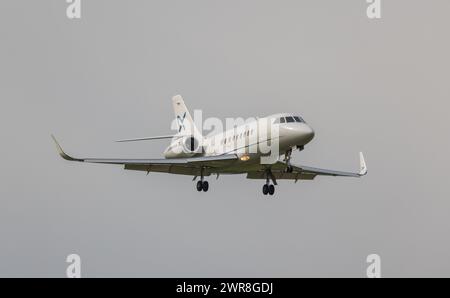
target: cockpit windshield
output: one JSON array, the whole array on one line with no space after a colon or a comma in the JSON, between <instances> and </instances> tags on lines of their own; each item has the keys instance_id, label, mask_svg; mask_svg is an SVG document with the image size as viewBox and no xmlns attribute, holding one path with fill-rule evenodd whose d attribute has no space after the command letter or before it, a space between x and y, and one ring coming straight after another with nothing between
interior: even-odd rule
<instances>
[{"instance_id":1,"label":"cockpit windshield","mask_svg":"<svg viewBox=\"0 0 450 298\"><path fill-rule=\"evenodd\" d=\"M290 116L289 116L287 117L286 118L286 122L289 123L295 122L294 118Z\"/></svg>"},{"instance_id":2,"label":"cockpit windshield","mask_svg":"<svg viewBox=\"0 0 450 298\"><path fill-rule=\"evenodd\" d=\"M301 123L305 123L305 122L302 117L296 116L285 116L287 117L283 117L276 119L275 124L282 123L291 123L296 122Z\"/></svg>"},{"instance_id":3,"label":"cockpit windshield","mask_svg":"<svg viewBox=\"0 0 450 298\"><path fill-rule=\"evenodd\" d=\"M297 122L304 123L305 122L302 118L298 116L294 116L295 121Z\"/></svg>"}]
</instances>

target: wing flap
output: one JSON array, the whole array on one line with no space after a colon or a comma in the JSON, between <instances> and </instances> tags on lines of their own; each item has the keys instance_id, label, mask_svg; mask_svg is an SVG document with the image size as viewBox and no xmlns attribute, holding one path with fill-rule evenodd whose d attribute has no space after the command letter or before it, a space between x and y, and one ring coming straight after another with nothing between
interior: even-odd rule
<instances>
[{"instance_id":1,"label":"wing flap","mask_svg":"<svg viewBox=\"0 0 450 298\"><path fill-rule=\"evenodd\" d=\"M360 177L360 174L358 173L347 172L339 171L324 169L317 168L305 166L298 166L301 170L302 172L311 174L327 176L336 176L355 177Z\"/></svg>"},{"instance_id":2,"label":"wing flap","mask_svg":"<svg viewBox=\"0 0 450 298\"><path fill-rule=\"evenodd\" d=\"M295 172L290 173L278 171L274 172L273 170L272 173L276 180L313 180L316 175L311 173L307 173ZM257 171L259 172L248 172L246 178L249 179L266 179L265 172L261 171Z\"/></svg>"},{"instance_id":3,"label":"wing flap","mask_svg":"<svg viewBox=\"0 0 450 298\"><path fill-rule=\"evenodd\" d=\"M125 164L124 167L125 170L143 171L148 173L150 172L167 173L184 175L199 176L200 174L200 168L188 165L187 166L179 165L135 165ZM206 171L204 171L204 176L208 176L210 174Z\"/></svg>"}]
</instances>

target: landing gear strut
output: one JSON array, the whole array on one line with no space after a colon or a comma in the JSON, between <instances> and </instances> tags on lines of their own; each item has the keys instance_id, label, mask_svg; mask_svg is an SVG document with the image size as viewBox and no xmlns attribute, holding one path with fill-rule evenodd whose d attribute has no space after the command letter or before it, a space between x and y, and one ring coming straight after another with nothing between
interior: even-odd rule
<instances>
[{"instance_id":1,"label":"landing gear strut","mask_svg":"<svg viewBox=\"0 0 450 298\"><path fill-rule=\"evenodd\" d=\"M270 170L269 168L266 172L266 184L263 185L262 191L264 195L270 194L268 195L273 195L275 191L275 189L274 185L278 184L277 183L275 179L275 178ZM274 184L270 184L270 180L272 180Z\"/></svg>"},{"instance_id":2,"label":"landing gear strut","mask_svg":"<svg viewBox=\"0 0 450 298\"><path fill-rule=\"evenodd\" d=\"M293 167L291 165L290 161L292 152L292 148L290 148L290 149L286 151L284 161L286 161L287 166L286 171L288 173L292 173L293 171Z\"/></svg>"},{"instance_id":3,"label":"landing gear strut","mask_svg":"<svg viewBox=\"0 0 450 298\"><path fill-rule=\"evenodd\" d=\"M197 182L196 187L197 191L199 191L199 192L203 190L205 192L207 192L209 188L209 184L208 181L204 181L204 177L203 173L204 169L202 167L201 170L201 177L199 181ZM195 181L195 176L194 179Z\"/></svg>"}]
</instances>

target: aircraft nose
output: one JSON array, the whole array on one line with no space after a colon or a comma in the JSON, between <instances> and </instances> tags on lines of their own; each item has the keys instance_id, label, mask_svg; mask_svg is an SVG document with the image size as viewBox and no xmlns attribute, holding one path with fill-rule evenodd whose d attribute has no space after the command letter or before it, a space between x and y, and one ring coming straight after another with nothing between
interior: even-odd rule
<instances>
[{"instance_id":1,"label":"aircraft nose","mask_svg":"<svg viewBox=\"0 0 450 298\"><path fill-rule=\"evenodd\" d=\"M305 144L309 142L313 139L315 134L314 131L309 125L305 124L304 124L299 131L299 137L304 143Z\"/></svg>"},{"instance_id":2,"label":"aircraft nose","mask_svg":"<svg viewBox=\"0 0 450 298\"><path fill-rule=\"evenodd\" d=\"M296 145L301 146L306 144L313 139L315 134L312 128L308 125L304 123L289 123L280 128L280 133L283 137L285 139L292 145Z\"/></svg>"},{"instance_id":3,"label":"aircraft nose","mask_svg":"<svg viewBox=\"0 0 450 298\"><path fill-rule=\"evenodd\" d=\"M315 132L314 131L310 126L306 125L307 129L306 127L306 131L305 133L307 136L308 137L311 139L315 136Z\"/></svg>"}]
</instances>

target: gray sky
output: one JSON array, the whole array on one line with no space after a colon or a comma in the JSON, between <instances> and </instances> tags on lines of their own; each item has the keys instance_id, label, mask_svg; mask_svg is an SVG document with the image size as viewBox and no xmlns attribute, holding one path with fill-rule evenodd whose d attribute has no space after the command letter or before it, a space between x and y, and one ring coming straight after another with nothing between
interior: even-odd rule
<instances>
[{"instance_id":1,"label":"gray sky","mask_svg":"<svg viewBox=\"0 0 450 298\"><path fill-rule=\"evenodd\" d=\"M65 16L66 1L5 0L0 2L0 124L2 161L0 175L0 277L65 277L66 256L75 252L82 257L82 275L88 277L236 277L365 277L367 254L380 254L383 276L450 276L450 211L448 175L450 141L448 137L449 83L449 1L382 1L382 19L368 20L365 1L236 1L116 1L82 1L82 19L70 20ZM358 151L364 151L370 174L362 179L324 178L296 183L282 181L271 199L261 194L262 181L246 180L244 175L210 179L210 192L198 194L190 177L123 171L122 167L70 163L59 158L49 135L54 133L70 154L94 157L161 157L167 141L116 144L115 139L172 133L169 126L173 116L170 98L181 93L190 109L203 109L204 116L231 117L263 116L277 112L299 113L315 129L316 137L303 151L294 155L292 162L344 170L358 170Z\"/></svg>"}]
</instances>

